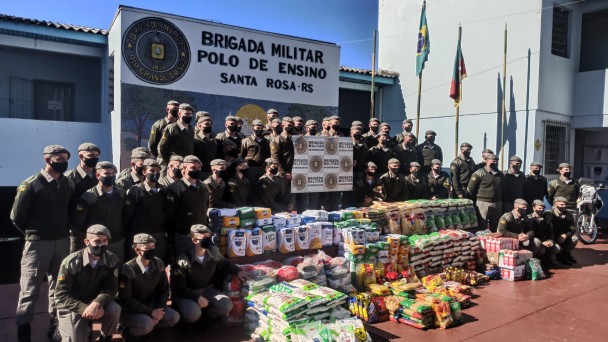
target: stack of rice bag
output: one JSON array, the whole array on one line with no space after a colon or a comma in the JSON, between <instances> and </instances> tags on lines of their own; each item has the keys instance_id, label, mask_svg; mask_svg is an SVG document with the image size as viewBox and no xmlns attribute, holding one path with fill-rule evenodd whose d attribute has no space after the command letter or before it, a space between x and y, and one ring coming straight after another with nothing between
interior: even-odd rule
<instances>
[{"instance_id":1,"label":"stack of rice bag","mask_svg":"<svg viewBox=\"0 0 608 342\"><path fill-rule=\"evenodd\" d=\"M410 262L417 274L423 275L441 272L445 267L453 267L466 268L474 270L477 265L477 253L481 247L476 236L468 232L461 230L444 230L426 235L414 235L409 237L409 242L411 246L410 255Z\"/></svg>"}]
</instances>

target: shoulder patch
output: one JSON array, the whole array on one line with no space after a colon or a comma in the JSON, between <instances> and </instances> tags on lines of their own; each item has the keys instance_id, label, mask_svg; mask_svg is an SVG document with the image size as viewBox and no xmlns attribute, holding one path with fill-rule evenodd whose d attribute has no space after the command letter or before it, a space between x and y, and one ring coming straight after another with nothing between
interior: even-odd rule
<instances>
[{"instance_id":1,"label":"shoulder patch","mask_svg":"<svg viewBox=\"0 0 608 342\"><path fill-rule=\"evenodd\" d=\"M473 181L477 179L477 176L473 175L471 178L472 181L473 179Z\"/></svg>"},{"instance_id":2,"label":"shoulder patch","mask_svg":"<svg viewBox=\"0 0 608 342\"><path fill-rule=\"evenodd\" d=\"M20 185L17 189L18 192L23 192L27 191L28 187L27 184L24 184Z\"/></svg>"},{"instance_id":3,"label":"shoulder patch","mask_svg":"<svg viewBox=\"0 0 608 342\"><path fill-rule=\"evenodd\" d=\"M505 225L507 224L507 220L503 218L502 217L499 221L500 224Z\"/></svg>"},{"instance_id":4,"label":"shoulder patch","mask_svg":"<svg viewBox=\"0 0 608 342\"><path fill-rule=\"evenodd\" d=\"M57 279L57 281L64 281L65 279L65 275L63 273L59 273Z\"/></svg>"},{"instance_id":5,"label":"shoulder patch","mask_svg":"<svg viewBox=\"0 0 608 342\"><path fill-rule=\"evenodd\" d=\"M125 288L126 285L124 281L120 281L119 284L119 288L121 288L121 289Z\"/></svg>"}]
</instances>

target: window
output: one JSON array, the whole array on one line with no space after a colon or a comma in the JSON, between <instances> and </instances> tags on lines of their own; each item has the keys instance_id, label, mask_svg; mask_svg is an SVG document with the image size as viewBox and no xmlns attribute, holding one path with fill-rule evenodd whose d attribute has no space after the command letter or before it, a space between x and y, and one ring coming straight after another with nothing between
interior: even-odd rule
<instances>
[{"instance_id":1,"label":"window","mask_svg":"<svg viewBox=\"0 0 608 342\"><path fill-rule=\"evenodd\" d=\"M13 118L42 120L63 121L74 121L74 84L40 80L30 80L12 77L10 79L10 117Z\"/></svg>"},{"instance_id":2,"label":"window","mask_svg":"<svg viewBox=\"0 0 608 342\"><path fill-rule=\"evenodd\" d=\"M605 34L608 32L608 9L583 14L582 19L580 54L580 63L579 72L608 69L608 35Z\"/></svg>"},{"instance_id":3,"label":"window","mask_svg":"<svg viewBox=\"0 0 608 342\"><path fill-rule=\"evenodd\" d=\"M9 117L13 118L28 119L33 119L34 108L33 103L34 84L33 81L14 77L10 77L9 82L10 94Z\"/></svg>"},{"instance_id":4,"label":"window","mask_svg":"<svg viewBox=\"0 0 608 342\"><path fill-rule=\"evenodd\" d=\"M558 173L557 169L560 163L565 162L569 162L569 139L570 127L569 123L550 120L543 121L544 133L544 156L543 169L545 175L557 175Z\"/></svg>"},{"instance_id":5,"label":"window","mask_svg":"<svg viewBox=\"0 0 608 342\"><path fill-rule=\"evenodd\" d=\"M570 12L563 8L564 7L556 6L553 9L552 45L551 50L553 55L562 57L567 58L569 57L568 44L568 36L569 22Z\"/></svg>"}]
</instances>

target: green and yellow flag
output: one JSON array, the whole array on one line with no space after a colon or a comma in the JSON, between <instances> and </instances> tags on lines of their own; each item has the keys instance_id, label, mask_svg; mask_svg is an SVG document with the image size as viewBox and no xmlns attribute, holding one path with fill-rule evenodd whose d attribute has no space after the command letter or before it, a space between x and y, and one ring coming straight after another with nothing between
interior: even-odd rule
<instances>
[{"instance_id":1,"label":"green and yellow flag","mask_svg":"<svg viewBox=\"0 0 608 342\"><path fill-rule=\"evenodd\" d=\"M416 70L416 75L419 76L424 68L426 62L430 53L430 46L429 33L427 24L426 13L426 1L423 1L419 29L417 45Z\"/></svg>"}]
</instances>

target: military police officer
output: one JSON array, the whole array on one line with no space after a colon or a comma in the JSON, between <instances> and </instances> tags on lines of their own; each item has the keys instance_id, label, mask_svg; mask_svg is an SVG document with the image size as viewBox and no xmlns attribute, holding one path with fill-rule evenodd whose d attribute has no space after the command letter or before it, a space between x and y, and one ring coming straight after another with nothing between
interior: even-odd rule
<instances>
[{"instance_id":1,"label":"military police officer","mask_svg":"<svg viewBox=\"0 0 608 342\"><path fill-rule=\"evenodd\" d=\"M449 198L450 193L451 189L450 177L448 173L441 170L442 162L435 158L432 162L432 168L430 172L427 177L428 192L429 198L433 200L438 199L445 199Z\"/></svg>"},{"instance_id":2,"label":"military police officer","mask_svg":"<svg viewBox=\"0 0 608 342\"><path fill-rule=\"evenodd\" d=\"M145 166L143 164L145 159L151 158L150 154L144 151L140 150L133 150L131 154L131 168L129 173L124 173L118 176L116 180L116 185L126 191L130 189L131 187L144 181L143 171Z\"/></svg>"},{"instance_id":3,"label":"military police officer","mask_svg":"<svg viewBox=\"0 0 608 342\"><path fill-rule=\"evenodd\" d=\"M371 118L368 125L369 129L368 132L363 135L369 148L370 148L377 145L378 143L378 136L379 130L380 120L376 118Z\"/></svg>"},{"instance_id":4,"label":"military police officer","mask_svg":"<svg viewBox=\"0 0 608 342\"><path fill-rule=\"evenodd\" d=\"M248 178L251 184L255 187L257 180L265 173L264 161L268 158L270 158L270 141L264 137L264 127L261 120L255 119L252 123L253 133L252 135L242 140L241 145L241 157L245 159L249 166L249 171Z\"/></svg>"},{"instance_id":5,"label":"military police officer","mask_svg":"<svg viewBox=\"0 0 608 342\"><path fill-rule=\"evenodd\" d=\"M465 142L460 144L460 155L451 162L450 167L451 174L454 191L458 198L469 198L475 200L471 198L467 191L467 187L470 180L471 176L476 169L477 168L473 159L470 157L472 148L471 144Z\"/></svg>"},{"instance_id":6,"label":"military police officer","mask_svg":"<svg viewBox=\"0 0 608 342\"><path fill-rule=\"evenodd\" d=\"M228 203L225 199L226 186L226 182L224 180L227 172L226 169L226 161L219 159L214 159L211 163L211 168L212 174L208 178L204 180L204 184L207 186L209 193L209 206L213 208L228 208L235 206L231 203Z\"/></svg>"},{"instance_id":7,"label":"military police officer","mask_svg":"<svg viewBox=\"0 0 608 342\"><path fill-rule=\"evenodd\" d=\"M194 109L187 103L180 104L178 113L179 119L174 123L168 125L165 129L158 146L158 151L160 156L164 163L168 164L169 160L172 155L178 155L183 157L193 154L194 140L194 128L190 125Z\"/></svg>"},{"instance_id":8,"label":"military police officer","mask_svg":"<svg viewBox=\"0 0 608 342\"><path fill-rule=\"evenodd\" d=\"M485 167L474 172L467 187L467 192L474 198L476 198L476 206L479 210L480 228L485 229L488 225L492 231L496 231L499 219L502 214L502 195L504 188L504 175L498 169L498 156L491 154L485 158Z\"/></svg>"},{"instance_id":9,"label":"military police officer","mask_svg":"<svg viewBox=\"0 0 608 342\"><path fill-rule=\"evenodd\" d=\"M212 132L212 119L208 116L202 116L197 122L198 132L195 134L193 151L193 155L197 156L201 161L203 165L202 170L202 179L206 179L211 174L210 163L212 160L216 158L218 151L218 142L215 135Z\"/></svg>"},{"instance_id":10,"label":"military police officer","mask_svg":"<svg viewBox=\"0 0 608 342\"><path fill-rule=\"evenodd\" d=\"M159 180L159 184L163 185L163 186L167 187L174 182L182 178L181 168L181 164L184 158L180 156L172 156L168 165L167 170L168 170L167 175Z\"/></svg>"},{"instance_id":11,"label":"military police officer","mask_svg":"<svg viewBox=\"0 0 608 342\"><path fill-rule=\"evenodd\" d=\"M239 154L242 139L242 135L237 134L238 125L236 117L232 116L227 116L225 119L225 124L226 130L216 135L216 139L218 144L218 147L221 146L224 141L229 140L235 144L236 148L236 155L232 156L235 157ZM223 150L219 147L217 157L223 159L226 157Z\"/></svg>"},{"instance_id":12,"label":"military police officer","mask_svg":"<svg viewBox=\"0 0 608 342\"><path fill-rule=\"evenodd\" d=\"M528 203L522 199L516 199L513 205L513 209L503 214L499 220L497 231L500 234L504 237L516 239L519 241L519 249L525 249L530 251L535 254L541 245L540 240L534 237L534 231L527 216Z\"/></svg>"},{"instance_id":13,"label":"military police officer","mask_svg":"<svg viewBox=\"0 0 608 342\"><path fill-rule=\"evenodd\" d=\"M560 163L558 169L560 175L558 178L554 179L549 183L547 197L550 203L554 202L556 197L562 197L566 199L566 208L573 216L576 209L576 204L579 194L580 186L578 182L571 177L572 173L572 168L570 164L566 163Z\"/></svg>"},{"instance_id":14,"label":"military police officer","mask_svg":"<svg viewBox=\"0 0 608 342\"><path fill-rule=\"evenodd\" d=\"M428 199L428 186L426 180L425 175L420 172L421 167L418 162L410 162L410 174L406 178L407 185L408 189L408 199Z\"/></svg>"},{"instance_id":15,"label":"military police officer","mask_svg":"<svg viewBox=\"0 0 608 342\"><path fill-rule=\"evenodd\" d=\"M409 166L411 162L417 161L417 152L415 146L415 135L412 133L403 133L405 134L401 142L396 145L393 149L393 157L397 158L401 163L401 168L400 172L407 176L410 174Z\"/></svg>"},{"instance_id":16,"label":"military police officer","mask_svg":"<svg viewBox=\"0 0 608 342\"><path fill-rule=\"evenodd\" d=\"M257 196L256 201L258 206L270 208L275 212L285 211L287 209L287 205L283 191L283 181L282 177L278 175L279 171L279 166L277 161L269 157L265 162L266 166L266 172L258 181L258 188L261 189L261 193Z\"/></svg>"},{"instance_id":17,"label":"military police officer","mask_svg":"<svg viewBox=\"0 0 608 342\"><path fill-rule=\"evenodd\" d=\"M250 180L248 179L250 167L245 159L238 158L233 161L232 167L235 169L235 174L227 183L227 201L237 207L245 206L252 203L250 199Z\"/></svg>"},{"instance_id":18,"label":"military police officer","mask_svg":"<svg viewBox=\"0 0 608 342\"><path fill-rule=\"evenodd\" d=\"M523 199L530 203L536 200L540 200L542 202L547 195L548 183L546 178L540 174L542 168L542 164L538 162L532 162L530 165L530 173L526 177L524 184L523 191Z\"/></svg>"},{"instance_id":19,"label":"military police officer","mask_svg":"<svg viewBox=\"0 0 608 342\"><path fill-rule=\"evenodd\" d=\"M400 161L395 158L391 158L388 162L388 172L381 176L379 182L382 188L383 200L387 202L392 202L405 201L409 199L408 186L405 176L399 172L400 168Z\"/></svg>"},{"instance_id":20,"label":"military police officer","mask_svg":"<svg viewBox=\"0 0 608 342\"><path fill-rule=\"evenodd\" d=\"M377 145L370 147L368 156L370 161L374 162L378 167L378 174L385 174L388 170L388 162L393 156L393 151L389 144L389 137L387 133L381 131L378 135Z\"/></svg>"},{"instance_id":21,"label":"military police officer","mask_svg":"<svg viewBox=\"0 0 608 342\"><path fill-rule=\"evenodd\" d=\"M435 143L436 133L432 130L427 130L425 133L425 141L421 144L416 147L418 154L418 161L421 165L421 171L425 173L430 172L431 167L431 163L433 159L437 159L443 161L443 156L441 147Z\"/></svg>"},{"instance_id":22,"label":"military police officer","mask_svg":"<svg viewBox=\"0 0 608 342\"><path fill-rule=\"evenodd\" d=\"M167 104L166 109L166 113L165 117L155 122L152 126L148 143L148 147L154 159L159 157L158 149L158 145L163 134L164 129L171 123L175 123L178 119L179 103L174 100L170 100Z\"/></svg>"},{"instance_id":23,"label":"military police officer","mask_svg":"<svg viewBox=\"0 0 608 342\"><path fill-rule=\"evenodd\" d=\"M525 175L521 170L522 160L517 156L512 156L509 161L509 169L504 171L504 189L502 203L503 201L503 211L506 212L513 210L513 204L516 198L517 199L523 198L523 191L525 180Z\"/></svg>"}]
</instances>

